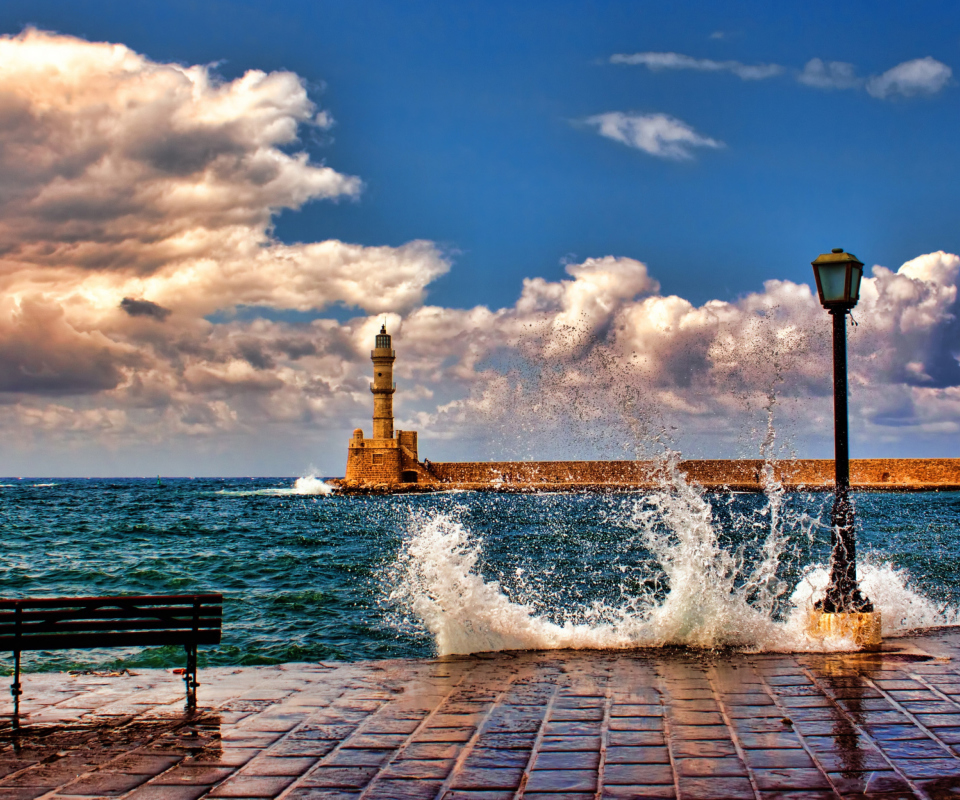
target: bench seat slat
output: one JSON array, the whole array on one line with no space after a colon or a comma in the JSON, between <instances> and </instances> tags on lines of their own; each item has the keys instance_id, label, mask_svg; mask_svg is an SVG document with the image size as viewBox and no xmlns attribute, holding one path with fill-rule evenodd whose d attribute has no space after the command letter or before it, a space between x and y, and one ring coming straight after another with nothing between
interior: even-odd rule
<instances>
[{"instance_id":1,"label":"bench seat slat","mask_svg":"<svg viewBox=\"0 0 960 800\"><path fill-rule=\"evenodd\" d=\"M19 637L8 636L0 637L0 650L6 651L49 650L108 647L180 645L219 644L221 640L221 630L201 630L195 634L191 631L170 631L71 633L56 635L43 634Z\"/></svg>"},{"instance_id":2,"label":"bench seat slat","mask_svg":"<svg viewBox=\"0 0 960 800\"><path fill-rule=\"evenodd\" d=\"M114 604L147 606L154 605L191 605L195 602L222 604L222 594L199 594L197 595L163 595L84 597L30 598L0 598L0 609L12 609L18 606L25 608L63 607L73 608L88 605Z\"/></svg>"},{"instance_id":3,"label":"bench seat slat","mask_svg":"<svg viewBox=\"0 0 960 800\"><path fill-rule=\"evenodd\" d=\"M0 612L0 626L14 624L18 619L24 622L43 621L55 622L60 619L87 619L91 620L106 619L120 620L141 618L148 619L165 619L176 620L193 616L195 609L201 617L217 616L222 617L222 606L207 605L198 607L186 606L169 606L154 608L108 608L104 607L96 609L53 609L24 611L19 614L15 612Z\"/></svg>"},{"instance_id":4,"label":"bench seat slat","mask_svg":"<svg viewBox=\"0 0 960 800\"><path fill-rule=\"evenodd\" d=\"M18 632L24 635L33 635L44 633L56 635L62 632L95 631L169 630L193 630L195 621L189 617L176 620L138 619L108 620L66 620L54 622L36 621L25 622L22 626L8 625L0 625L0 636L15 636ZM195 622L198 629L220 629L220 618L202 617Z\"/></svg>"}]
</instances>

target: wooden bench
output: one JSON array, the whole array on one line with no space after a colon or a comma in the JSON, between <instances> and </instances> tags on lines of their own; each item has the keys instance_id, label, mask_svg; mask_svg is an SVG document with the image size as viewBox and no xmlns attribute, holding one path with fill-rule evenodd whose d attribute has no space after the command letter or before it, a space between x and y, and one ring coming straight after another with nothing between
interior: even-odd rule
<instances>
[{"instance_id":1,"label":"wooden bench","mask_svg":"<svg viewBox=\"0 0 960 800\"><path fill-rule=\"evenodd\" d=\"M197 669L197 646L201 644L218 644L221 639L222 615L222 594L187 595L0 599L0 651L14 652L14 679L11 686L15 717L19 715L20 681L20 654L28 650L56 650L105 647L183 645L186 651L186 668L184 675L188 708L196 707Z\"/></svg>"}]
</instances>

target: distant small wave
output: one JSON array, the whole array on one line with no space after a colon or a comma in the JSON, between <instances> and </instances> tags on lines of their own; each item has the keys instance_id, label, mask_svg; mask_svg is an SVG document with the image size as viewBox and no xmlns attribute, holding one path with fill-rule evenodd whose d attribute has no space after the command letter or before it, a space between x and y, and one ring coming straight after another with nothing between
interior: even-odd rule
<instances>
[{"instance_id":1,"label":"distant small wave","mask_svg":"<svg viewBox=\"0 0 960 800\"><path fill-rule=\"evenodd\" d=\"M232 496L323 496L330 495L335 491L335 487L314 476L304 476L297 479L292 487L275 487L253 490L220 490L217 494Z\"/></svg>"},{"instance_id":2,"label":"distant small wave","mask_svg":"<svg viewBox=\"0 0 960 800\"><path fill-rule=\"evenodd\" d=\"M297 479L291 492L292 494L309 495L327 495L333 493L335 487L314 476L306 476Z\"/></svg>"}]
</instances>

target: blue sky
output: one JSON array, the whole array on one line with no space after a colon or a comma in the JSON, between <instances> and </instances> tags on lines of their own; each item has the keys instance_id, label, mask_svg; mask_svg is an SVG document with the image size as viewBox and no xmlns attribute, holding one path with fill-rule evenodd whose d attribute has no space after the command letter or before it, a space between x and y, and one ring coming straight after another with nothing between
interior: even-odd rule
<instances>
[{"instance_id":1,"label":"blue sky","mask_svg":"<svg viewBox=\"0 0 960 800\"><path fill-rule=\"evenodd\" d=\"M421 453L432 460L620 456L632 451L635 424L595 414L625 398L679 437L674 443L690 456L755 455L766 399L776 389L785 438L799 455L830 455L827 319L810 295L811 259L840 245L881 270L869 281L850 337L853 456L947 456L960 447L960 233L956 197L960 166L960 11L955 3L363 2L118 2L7 0L0 8L0 430L7 438L0 474L303 474L311 464L324 474L342 474L346 439L357 424L369 428L368 359L371 335L386 317L398 348L397 428L420 430ZM549 394L558 400L537 422L513 417Z\"/></svg>"},{"instance_id":2,"label":"blue sky","mask_svg":"<svg viewBox=\"0 0 960 800\"><path fill-rule=\"evenodd\" d=\"M696 301L733 298L773 276L808 282L812 257L834 245L844 246L868 262L895 266L924 251L960 249L955 188L960 167L959 107L956 80L934 96L879 100L860 90L824 90L803 86L792 75L814 57L852 63L863 78L927 55L956 68L960 54L960 10L950 2L891 3L408 2L20 2L8 0L0 13L0 29L13 34L27 24L95 40L119 41L157 61L216 62L223 76L233 78L250 68L292 70L313 84L312 96L336 118L336 128L307 145L313 157L365 180L365 190L357 202L317 203L279 216L276 233L289 242L334 237L365 244L393 244L425 237L450 251L455 267L430 288L429 300L446 306L507 305L517 297L521 277L559 278L565 262L608 253L636 257L649 264L665 289ZM667 161L600 137L580 120L614 110L672 115L724 147L696 150L688 162ZM646 51L679 53L702 59L781 64L785 73L769 80L745 81L732 74L612 65L610 55Z\"/></svg>"}]
</instances>

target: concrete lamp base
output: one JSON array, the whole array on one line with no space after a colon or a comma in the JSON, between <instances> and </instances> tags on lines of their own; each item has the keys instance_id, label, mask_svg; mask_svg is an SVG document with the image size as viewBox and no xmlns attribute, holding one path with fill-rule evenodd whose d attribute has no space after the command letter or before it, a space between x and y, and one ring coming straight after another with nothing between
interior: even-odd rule
<instances>
[{"instance_id":1,"label":"concrete lamp base","mask_svg":"<svg viewBox=\"0 0 960 800\"><path fill-rule=\"evenodd\" d=\"M808 625L808 633L817 638L843 638L852 639L862 650L879 650L881 645L881 615L879 611L856 613L827 613L811 610Z\"/></svg>"}]
</instances>

